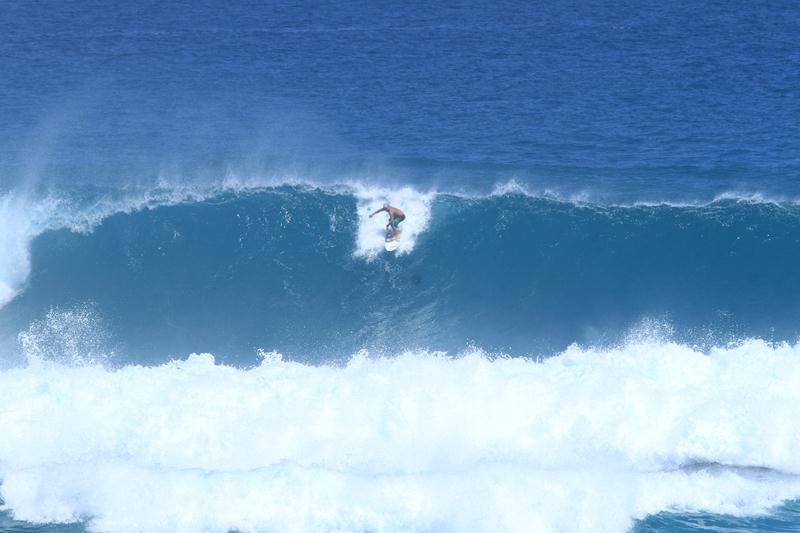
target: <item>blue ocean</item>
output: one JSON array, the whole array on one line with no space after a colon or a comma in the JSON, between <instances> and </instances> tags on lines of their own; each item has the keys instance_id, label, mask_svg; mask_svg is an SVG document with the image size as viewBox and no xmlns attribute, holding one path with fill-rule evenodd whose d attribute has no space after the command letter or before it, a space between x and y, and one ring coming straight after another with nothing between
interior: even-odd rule
<instances>
[{"instance_id":1,"label":"blue ocean","mask_svg":"<svg viewBox=\"0 0 800 533\"><path fill-rule=\"evenodd\" d=\"M28 0L3 4L0 39L0 532L610 532L800 532L800 4L794 2L437 2L331 1L126 2ZM386 202L406 212L397 251L384 250L386 212L369 217Z\"/></svg>"}]
</instances>

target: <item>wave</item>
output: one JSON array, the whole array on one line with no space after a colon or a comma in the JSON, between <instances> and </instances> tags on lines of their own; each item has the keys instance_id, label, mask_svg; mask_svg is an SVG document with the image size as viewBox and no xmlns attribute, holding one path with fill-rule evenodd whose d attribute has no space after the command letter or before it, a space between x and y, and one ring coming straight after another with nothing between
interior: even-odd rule
<instances>
[{"instance_id":1,"label":"wave","mask_svg":"<svg viewBox=\"0 0 800 533\"><path fill-rule=\"evenodd\" d=\"M24 286L30 271L30 247L33 240L44 232L65 229L77 233L89 233L106 218L115 214L130 213L158 206L171 205L187 201L200 201L211 192L188 188L159 188L130 191L112 191L90 187L84 187L80 189L66 191L62 190L34 191L23 189L9 190L0 196L0 224L4 230L0 234L0 249L4 258L0 262L0 307L9 302Z\"/></svg>"},{"instance_id":2,"label":"wave","mask_svg":"<svg viewBox=\"0 0 800 533\"><path fill-rule=\"evenodd\" d=\"M326 530L627 531L636 519L664 511L700 511L741 516L763 513L780 502L800 496L800 448L794 430L800 423L800 346L751 340L734 347L703 352L671 342L643 341L608 350L572 348L542 361L491 356L471 349L456 357L417 351L386 358L359 352L342 365L307 365L285 360L279 353L261 353L261 363L249 369L224 366L207 353L153 367L131 365L113 370L91 363L77 365L32 358L26 366L0 372L0 427L15 429L0 439L1 509L29 522L85 522L91 530L113 532L139 531Z\"/></svg>"},{"instance_id":3,"label":"wave","mask_svg":"<svg viewBox=\"0 0 800 533\"><path fill-rule=\"evenodd\" d=\"M143 363L160 363L179 353L211 351L223 359L249 353L251 364L257 348L278 349L290 357L306 357L322 346L328 356L346 357L361 348L392 353L399 349L430 349L457 352L472 344L492 351L547 356L574 342L589 345L610 345L622 341L629 330L640 324L667 324L675 340L707 347L749 337L794 341L800 332L800 288L792 266L799 262L800 205L725 199L699 206L651 205L621 206L566 202L511 191L474 197L439 192L357 186L319 187L290 185L273 187L162 191L132 194L49 197L37 203L6 195L1 216L15 230L3 233L4 258L0 265L6 304L0 311L0 335L13 345L18 335L61 315L76 316L89 307L109 345L106 350ZM391 255L382 249L384 219L367 215L387 200L402 207L408 215L399 251Z\"/></svg>"}]
</instances>

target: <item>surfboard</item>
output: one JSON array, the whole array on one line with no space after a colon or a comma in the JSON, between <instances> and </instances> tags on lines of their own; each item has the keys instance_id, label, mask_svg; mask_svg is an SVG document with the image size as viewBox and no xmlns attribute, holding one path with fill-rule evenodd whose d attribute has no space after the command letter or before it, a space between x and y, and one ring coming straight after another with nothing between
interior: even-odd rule
<instances>
[{"instance_id":1,"label":"surfboard","mask_svg":"<svg viewBox=\"0 0 800 533\"><path fill-rule=\"evenodd\" d=\"M386 251L395 251L399 246L399 240L402 233L398 231L398 232L394 233L389 230L386 235L385 242L384 246Z\"/></svg>"}]
</instances>

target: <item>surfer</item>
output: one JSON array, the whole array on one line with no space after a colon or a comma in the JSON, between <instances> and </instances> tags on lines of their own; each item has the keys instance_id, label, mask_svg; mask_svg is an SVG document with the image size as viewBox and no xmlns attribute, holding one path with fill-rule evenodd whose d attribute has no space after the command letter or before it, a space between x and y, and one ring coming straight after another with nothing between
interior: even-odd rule
<instances>
[{"instance_id":1,"label":"surfer","mask_svg":"<svg viewBox=\"0 0 800 533\"><path fill-rule=\"evenodd\" d=\"M387 212L389 216L389 222L386 226L386 230L393 235L400 232L399 225L406 218L404 212L398 208L385 203L382 208L377 210L368 216L371 218L375 215L383 211Z\"/></svg>"}]
</instances>

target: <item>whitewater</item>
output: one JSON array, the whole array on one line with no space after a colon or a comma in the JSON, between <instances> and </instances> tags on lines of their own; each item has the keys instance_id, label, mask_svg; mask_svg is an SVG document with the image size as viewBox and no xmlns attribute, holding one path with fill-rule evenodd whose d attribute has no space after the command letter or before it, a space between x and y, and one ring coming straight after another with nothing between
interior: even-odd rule
<instances>
[{"instance_id":1,"label":"whitewater","mask_svg":"<svg viewBox=\"0 0 800 533\"><path fill-rule=\"evenodd\" d=\"M493 356L474 350L453 357L423 351L379 358L362 351L342 365L311 366L284 360L279 353L262 351L259 365L244 369L219 364L207 353L153 367L130 365L111 370L98 363L68 364L32 358L27 366L0 373L0 426L15 429L0 442L3 501L17 519L35 522L84 522L92 531L253 531L257 530L418 531L625 531L639 518L662 511L702 511L738 516L763 514L782 501L800 496L800 475L797 401L800 388L800 347L752 341L704 353L668 341L632 341L621 348L606 350L572 348L543 361Z\"/></svg>"}]
</instances>

